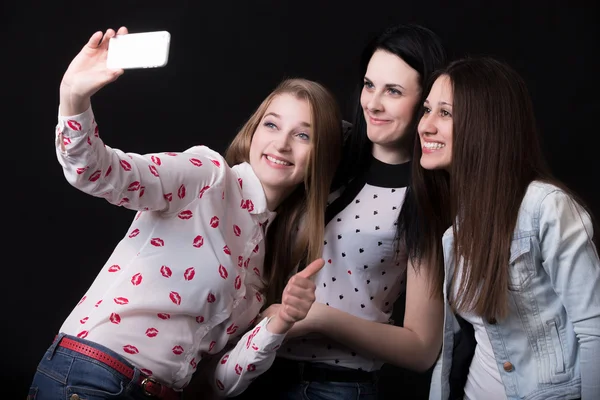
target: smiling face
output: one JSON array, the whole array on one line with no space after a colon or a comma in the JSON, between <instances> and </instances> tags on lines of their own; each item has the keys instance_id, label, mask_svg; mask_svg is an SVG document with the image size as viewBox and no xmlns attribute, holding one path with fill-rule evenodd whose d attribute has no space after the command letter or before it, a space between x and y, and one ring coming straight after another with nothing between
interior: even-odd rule
<instances>
[{"instance_id":1,"label":"smiling face","mask_svg":"<svg viewBox=\"0 0 600 400\"><path fill-rule=\"evenodd\" d=\"M415 110L420 100L421 89L418 72L396 55L383 50L377 50L373 54L369 62L364 79L364 84L361 95L361 103L367 127L367 135L373 144L373 155L384 162L393 163L407 161L411 150L402 146L405 135L413 133L406 131L413 121Z\"/></svg>"},{"instance_id":2,"label":"smiling face","mask_svg":"<svg viewBox=\"0 0 600 400\"><path fill-rule=\"evenodd\" d=\"M293 191L304 179L312 147L311 143L312 127L311 108L308 101L286 93L274 97L265 112L252 137L249 157L252 168L261 182L269 203L278 203L277 199L281 199ZM273 205L270 210L277 206Z\"/></svg>"},{"instance_id":3,"label":"smiling face","mask_svg":"<svg viewBox=\"0 0 600 400\"><path fill-rule=\"evenodd\" d=\"M453 123L452 114L453 92L452 84L448 76L442 74L434 83L428 96L424 103L424 113L418 125L418 130L422 151L420 163L422 167L429 170L440 169L450 170L452 158Z\"/></svg>"}]
</instances>

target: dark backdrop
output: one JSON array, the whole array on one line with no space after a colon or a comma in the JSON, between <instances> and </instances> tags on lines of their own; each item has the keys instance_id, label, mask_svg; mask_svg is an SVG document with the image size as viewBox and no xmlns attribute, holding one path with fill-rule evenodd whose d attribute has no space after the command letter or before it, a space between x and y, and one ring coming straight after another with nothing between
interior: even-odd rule
<instances>
[{"instance_id":1,"label":"dark backdrop","mask_svg":"<svg viewBox=\"0 0 600 400\"><path fill-rule=\"evenodd\" d=\"M532 93L548 157L555 172L590 203L593 211L600 215L596 138L598 131L600 77L597 56L599 42L598 2L516 1L489 2L405 1L314 1L116 1L110 2L21 0L3 4L2 43L3 56L2 175L9 183L4 186L2 312L4 343L2 357L2 398L24 398L35 367L64 319L78 301L128 227L134 213L81 193L67 184L55 156L53 138L58 106L58 89L63 72L94 31L126 25L130 31L169 30L172 36L171 58L166 69L130 71L93 98L93 106L105 140L111 146L134 152L180 151L199 143L221 151L253 110L282 77L301 76L320 81L333 90L342 105L347 120L350 116L357 58L366 38L392 22L419 22L439 33L452 56L487 53L509 61L525 76ZM419 379L405 378L397 369L385 368L382 386L390 399L394 393L415 399L408 388L418 386Z\"/></svg>"}]
</instances>

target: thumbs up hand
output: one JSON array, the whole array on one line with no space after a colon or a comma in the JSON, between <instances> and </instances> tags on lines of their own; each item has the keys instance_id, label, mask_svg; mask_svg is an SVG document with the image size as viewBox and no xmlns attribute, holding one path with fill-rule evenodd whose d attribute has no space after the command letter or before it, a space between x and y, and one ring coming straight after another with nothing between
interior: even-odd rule
<instances>
[{"instance_id":1,"label":"thumbs up hand","mask_svg":"<svg viewBox=\"0 0 600 400\"><path fill-rule=\"evenodd\" d=\"M293 276L288 282L283 292L281 305L277 306L277 312L268 324L267 329L271 332L277 334L283 334L288 332L296 322L300 321L305 318L315 300L315 293L316 287L311 277L321 270L325 264L323 259L317 259L310 264L304 269Z\"/></svg>"}]
</instances>

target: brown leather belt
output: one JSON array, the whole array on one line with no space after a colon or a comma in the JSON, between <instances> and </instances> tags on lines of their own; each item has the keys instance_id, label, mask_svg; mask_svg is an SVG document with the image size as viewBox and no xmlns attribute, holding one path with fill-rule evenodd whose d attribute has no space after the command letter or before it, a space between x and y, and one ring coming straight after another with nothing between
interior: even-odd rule
<instances>
[{"instance_id":1,"label":"brown leather belt","mask_svg":"<svg viewBox=\"0 0 600 400\"><path fill-rule=\"evenodd\" d=\"M99 361L119 372L130 380L134 379L134 370L130 367L117 359L99 350L71 339L63 337L58 346L64 348L74 351ZM151 377L140 374L138 383L146 396L167 400L181 400L181 393L163 385Z\"/></svg>"}]
</instances>

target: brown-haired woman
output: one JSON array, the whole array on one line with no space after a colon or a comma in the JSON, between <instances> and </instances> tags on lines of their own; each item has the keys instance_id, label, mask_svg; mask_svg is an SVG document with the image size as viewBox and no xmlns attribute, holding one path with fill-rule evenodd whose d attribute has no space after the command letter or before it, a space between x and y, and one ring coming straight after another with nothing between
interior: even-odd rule
<instances>
[{"instance_id":1,"label":"brown-haired woman","mask_svg":"<svg viewBox=\"0 0 600 400\"><path fill-rule=\"evenodd\" d=\"M68 182L79 190L137 212L132 225L86 293L62 325L60 332L42 359L32 383L31 394L38 399L105 397L140 399L149 395L165 399L178 399L204 356L220 352L226 344L254 325L267 293L290 276L288 271L277 268L297 263L307 247L312 264L289 280L282 301L284 305L277 315L262 320L238 344L239 351L230 354L228 363L219 363L220 388L231 392L238 383L238 365L245 365L247 380L270 364L287 331L306 314L314 300L315 285L309 278L324 265L319 255L323 238L323 222L329 187L340 155L342 137L340 112L333 96L318 83L300 79L285 80L263 102L231 144L226 159L206 146L196 146L182 153L134 154L103 145L91 107L91 96L124 72L106 67L108 40L116 34L112 29L103 34L97 31L69 66L61 82L59 119L56 131L56 153ZM300 226L298 219L305 211L311 223ZM277 234L264 237L267 226ZM117 34L128 34L124 26Z\"/></svg>"},{"instance_id":2,"label":"brown-haired woman","mask_svg":"<svg viewBox=\"0 0 600 400\"><path fill-rule=\"evenodd\" d=\"M453 62L438 75L424 103L425 111L418 128L420 140L415 148L413 186L423 234L408 241L410 255L443 268L445 273L444 294L446 309L443 350L432 379L430 399L464 398L469 399L600 399L600 262L594 245L591 217L577 197L552 176L544 160L538 137L532 103L525 83L516 71L506 64L490 58L468 58ZM464 378L458 388L450 386L450 375L459 376L453 364L454 313L463 326L473 326L476 346L472 360L465 364Z\"/></svg>"}]
</instances>

